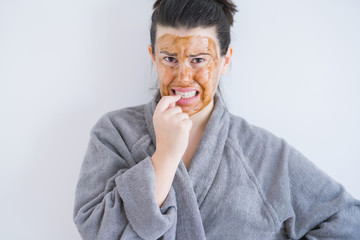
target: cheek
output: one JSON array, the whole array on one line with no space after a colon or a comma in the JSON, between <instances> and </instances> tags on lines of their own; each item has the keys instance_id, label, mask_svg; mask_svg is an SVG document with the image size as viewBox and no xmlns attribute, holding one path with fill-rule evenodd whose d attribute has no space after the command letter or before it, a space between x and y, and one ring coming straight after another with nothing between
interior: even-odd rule
<instances>
[{"instance_id":1,"label":"cheek","mask_svg":"<svg viewBox=\"0 0 360 240\"><path fill-rule=\"evenodd\" d=\"M211 75L210 69L206 67L203 68L197 72L195 76L196 76L196 80L202 85L204 85L208 82Z\"/></svg>"},{"instance_id":2,"label":"cheek","mask_svg":"<svg viewBox=\"0 0 360 240\"><path fill-rule=\"evenodd\" d=\"M219 70L216 65L217 64L212 64L200 70L196 73L196 79L201 85L205 91L212 91L216 88L218 80L218 75Z\"/></svg>"},{"instance_id":3,"label":"cheek","mask_svg":"<svg viewBox=\"0 0 360 240\"><path fill-rule=\"evenodd\" d=\"M172 81L174 75L174 71L172 68L163 66L159 66L158 71L159 83L160 89L164 96L165 95L169 95L167 88L168 86Z\"/></svg>"}]
</instances>

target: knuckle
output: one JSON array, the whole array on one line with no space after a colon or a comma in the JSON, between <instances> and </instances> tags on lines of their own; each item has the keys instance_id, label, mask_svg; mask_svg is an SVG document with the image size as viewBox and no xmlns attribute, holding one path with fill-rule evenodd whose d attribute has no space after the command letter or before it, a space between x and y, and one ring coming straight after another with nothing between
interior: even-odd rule
<instances>
[{"instance_id":1,"label":"knuckle","mask_svg":"<svg viewBox=\"0 0 360 240\"><path fill-rule=\"evenodd\" d=\"M179 126L180 129L182 130L186 130L187 128L186 124L185 123L181 123Z\"/></svg>"},{"instance_id":2,"label":"knuckle","mask_svg":"<svg viewBox=\"0 0 360 240\"><path fill-rule=\"evenodd\" d=\"M188 127L192 127L192 121L190 119L186 119L188 120L185 120L186 126Z\"/></svg>"},{"instance_id":3,"label":"knuckle","mask_svg":"<svg viewBox=\"0 0 360 240\"><path fill-rule=\"evenodd\" d=\"M186 119L189 119L189 115L187 113L183 113L183 117Z\"/></svg>"},{"instance_id":4,"label":"knuckle","mask_svg":"<svg viewBox=\"0 0 360 240\"><path fill-rule=\"evenodd\" d=\"M182 108L179 106L175 106L174 108L178 111L182 112Z\"/></svg>"}]
</instances>

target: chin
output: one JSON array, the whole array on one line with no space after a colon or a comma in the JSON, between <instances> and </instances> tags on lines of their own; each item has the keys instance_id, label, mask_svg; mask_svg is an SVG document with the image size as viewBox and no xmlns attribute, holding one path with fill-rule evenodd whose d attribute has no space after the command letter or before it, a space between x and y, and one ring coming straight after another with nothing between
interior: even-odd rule
<instances>
[{"instance_id":1,"label":"chin","mask_svg":"<svg viewBox=\"0 0 360 240\"><path fill-rule=\"evenodd\" d=\"M192 116L196 115L199 111L197 112L192 112L188 113L190 112L184 112L186 113L190 116Z\"/></svg>"},{"instance_id":2,"label":"chin","mask_svg":"<svg viewBox=\"0 0 360 240\"><path fill-rule=\"evenodd\" d=\"M183 112L189 114L187 115L192 116L200 112L203 108L197 109L191 109L191 107L189 107L179 106L182 108Z\"/></svg>"}]
</instances>

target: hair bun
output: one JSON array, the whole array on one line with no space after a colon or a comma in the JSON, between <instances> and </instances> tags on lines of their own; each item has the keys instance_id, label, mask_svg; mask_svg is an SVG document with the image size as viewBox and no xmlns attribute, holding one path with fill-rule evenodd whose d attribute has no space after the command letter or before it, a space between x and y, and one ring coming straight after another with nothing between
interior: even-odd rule
<instances>
[{"instance_id":1,"label":"hair bun","mask_svg":"<svg viewBox=\"0 0 360 240\"><path fill-rule=\"evenodd\" d=\"M233 15L237 12L236 5L230 0L213 0L218 3L222 6L222 9L224 12L229 21L230 25L233 25L234 19ZM161 0L156 1L159 2L161 2Z\"/></svg>"},{"instance_id":2,"label":"hair bun","mask_svg":"<svg viewBox=\"0 0 360 240\"><path fill-rule=\"evenodd\" d=\"M156 1L153 6L154 11L163 1L164 0L156 0Z\"/></svg>"},{"instance_id":3,"label":"hair bun","mask_svg":"<svg viewBox=\"0 0 360 240\"><path fill-rule=\"evenodd\" d=\"M236 5L230 0L212 0L220 5L221 5L222 9L228 20L231 26L232 25L233 25L234 20L233 15L237 12ZM165 0L156 0L153 6L153 10L157 9Z\"/></svg>"}]
</instances>

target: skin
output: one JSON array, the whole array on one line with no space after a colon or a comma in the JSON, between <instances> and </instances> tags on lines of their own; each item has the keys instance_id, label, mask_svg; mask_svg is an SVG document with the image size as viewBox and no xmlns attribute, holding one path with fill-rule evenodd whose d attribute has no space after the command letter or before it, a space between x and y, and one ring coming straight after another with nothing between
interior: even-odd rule
<instances>
[{"instance_id":1,"label":"skin","mask_svg":"<svg viewBox=\"0 0 360 240\"><path fill-rule=\"evenodd\" d=\"M215 28L200 28L186 29L157 26L157 37L155 51L149 45L149 52L159 77L159 85L162 97L157 105L153 117L153 121L156 138L156 149L151 159L154 168L156 185L154 195L156 203L161 207L165 200L168 194L179 163L182 159L188 169L193 155L196 150L214 105L214 97L219 80L220 74L225 74L228 68L232 54L232 49L230 46L228 52L225 56L220 56L220 50L217 41ZM198 90L197 98L189 104L178 104L180 96L173 96L172 90L174 87L189 88Z\"/></svg>"}]
</instances>

